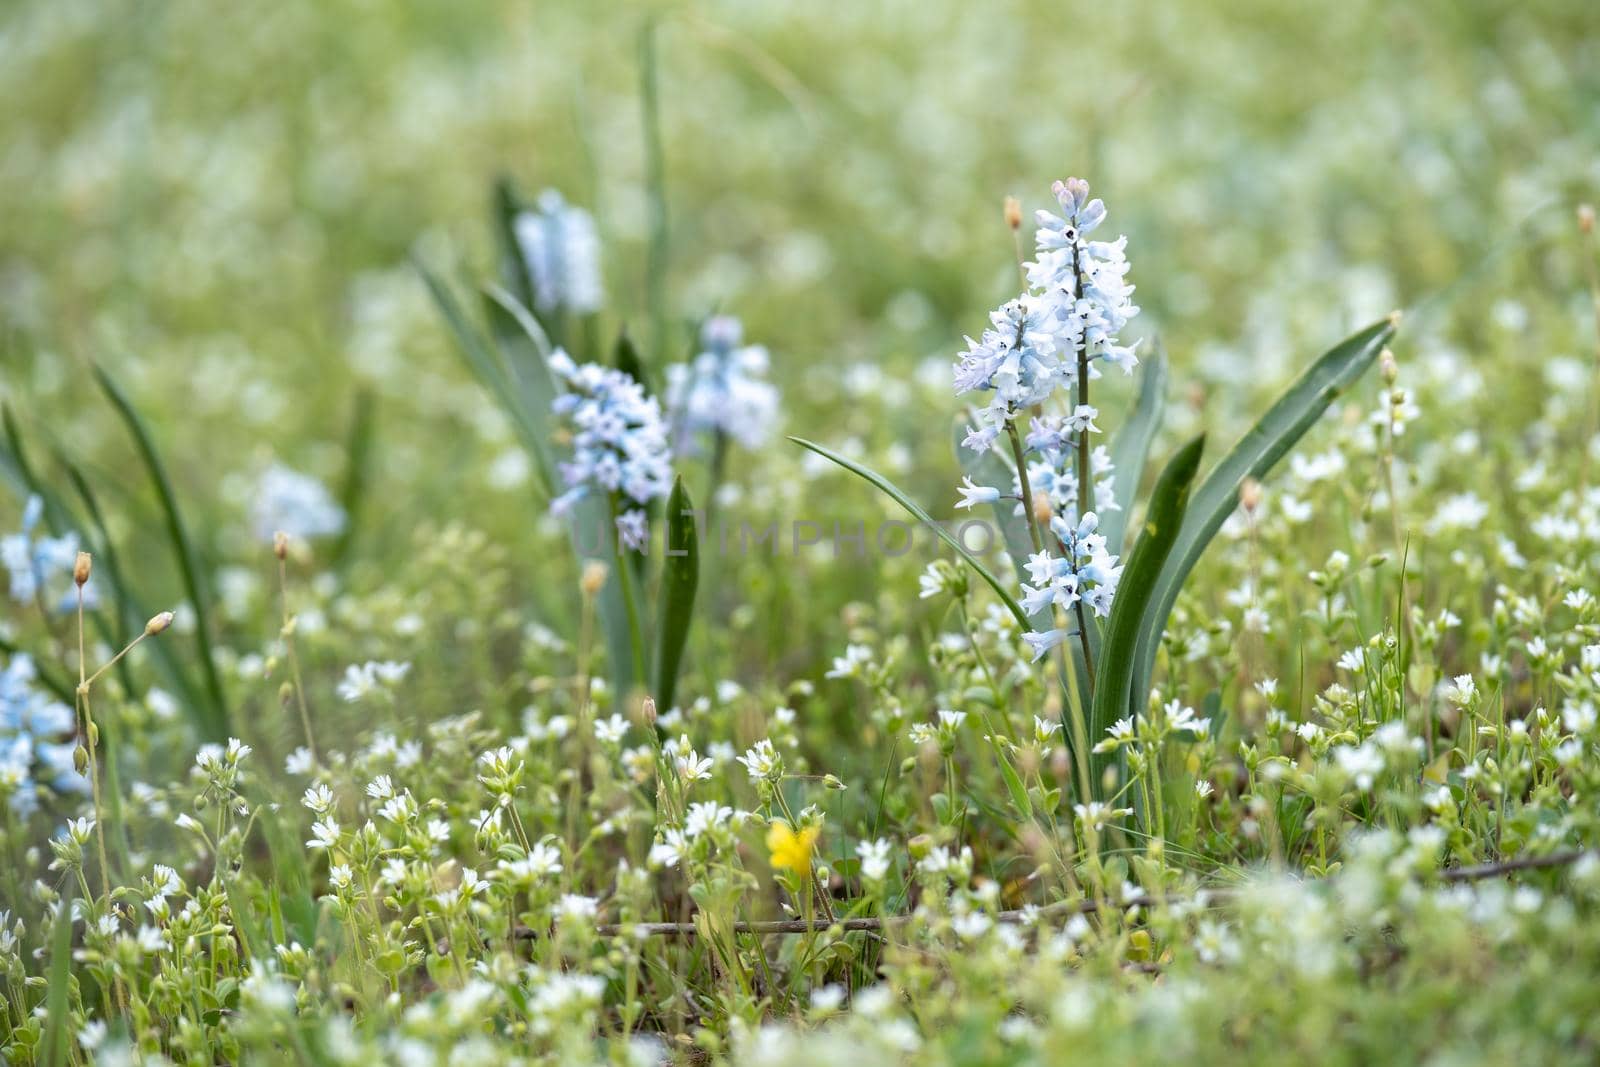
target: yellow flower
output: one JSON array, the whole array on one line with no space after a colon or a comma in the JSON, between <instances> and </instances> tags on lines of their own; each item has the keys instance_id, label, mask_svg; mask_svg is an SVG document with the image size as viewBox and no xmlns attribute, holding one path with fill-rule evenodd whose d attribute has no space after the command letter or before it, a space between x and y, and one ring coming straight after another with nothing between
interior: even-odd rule
<instances>
[{"instance_id":1,"label":"yellow flower","mask_svg":"<svg viewBox=\"0 0 1600 1067\"><path fill-rule=\"evenodd\" d=\"M805 827L797 833L786 822L774 821L770 826L766 839L766 844L771 855L771 864L774 868L791 870L801 874L809 874L811 853L820 831L816 826Z\"/></svg>"}]
</instances>

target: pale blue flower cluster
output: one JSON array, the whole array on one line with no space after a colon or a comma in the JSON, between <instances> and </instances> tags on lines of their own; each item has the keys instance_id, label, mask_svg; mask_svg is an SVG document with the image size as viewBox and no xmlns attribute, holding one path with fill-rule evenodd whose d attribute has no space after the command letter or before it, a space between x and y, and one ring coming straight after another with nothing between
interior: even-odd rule
<instances>
[{"instance_id":1,"label":"pale blue flower cluster","mask_svg":"<svg viewBox=\"0 0 1600 1067\"><path fill-rule=\"evenodd\" d=\"M341 534L346 526L346 513L320 481L275 462L263 472L257 483L251 509L252 532L260 541L271 542L278 532L305 540Z\"/></svg>"},{"instance_id":2,"label":"pale blue flower cluster","mask_svg":"<svg viewBox=\"0 0 1600 1067\"><path fill-rule=\"evenodd\" d=\"M1099 411L1090 405L1080 405L1071 416L1040 416L1032 419L1025 441L1028 472L1031 490L1036 499L1042 497L1049 502L1052 515L1077 517L1079 496L1075 460L1076 436L1081 433L1098 433L1100 428L1092 423ZM1121 509L1115 498L1114 466L1106 446L1096 445L1090 453L1090 469L1095 478L1092 506L1094 513ZM1019 498L1017 513L1021 513L1021 478L1014 478L1011 492Z\"/></svg>"},{"instance_id":3,"label":"pale blue flower cluster","mask_svg":"<svg viewBox=\"0 0 1600 1067\"><path fill-rule=\"evenodd\" d=\"M1058 515L1051 520L1051 532L1061 549L1060 556L1045 550L1031 556L1026 566L1030 582L1022 585L1022 606L1030 616L1046 609L1074 611L1081 602L1098 618L1107 617L1123 569L1117 558L1108 552L1104 536L1098 533L1098 517L1091 511L1074 527ZM1023 634L1036 660L1076 632L1068 629L1052 629Z\"/></svg>"},{"instance_id":4,"label":"pale blue flower cluster","mask_svg":"<svg viewBox=\"0 0 1600 1067\"><path fill-rule=\"evenodd\" d=\"M69 532L57 538L35 534L43 514L43 500L32 494L25 505L20 530L0 538L0 564L6 569L9 579L9 594L13 601L23 604L43 603L52 610L65 611L76 609L76 597L72 583L72 574L79 546L77 536ZM92 582L84 588L85 606L92 606L96 601Z\"/></svg>"},{"instance_id":5,"label":"pale blue flower cluster","mask_svg":"<svg viewBox=\"0 0 1600 1067\"><path fill-rule=\"evenodd\" d=\"M1085 358L1090 378L1098 376L1097 362L1108 361L1130 372L1137 363L1134 346L1121 344L1117 335L1139 309L1129 301L1134 288L1124 281L1128 266L1124 253L1126 237L1113 242L1090 241L1086 238L1106 217L1102 200L1088 200L1088 183L1075 177L1052 187L1063 215L1039 211L1035 261L1024 265L1029 289L990 314L991 326L979 340L970 339L954 370L957 395L975 391L993 394L978 415L980 426L969 429L965 445L979 453L987 450L1019 412L1043 403L1059 390L1072 388L1078 381L1080 356Z\"/></svg>"},{"instance_id":6,"label":"pale blue flower cluster","mask_svg":"<svg viewBox=\"0 0 1600 1067\"><path fill-rule=\"evenodd\" d=\"M962 445L980 454L988 451L1002 434L1011 435L1022 459L1008 492L964 479L958 508L1013 498L1022 513L1024 472L1036 512L1027 522L1048 522L1049 543L1026 564L1031 584L1022 584L1023 606L1028 613L1070 611L1082 622L1086 606L1097 617L1108 615L1122 568L1097 532L1099 512L1117 508L1110 451L1100 445L1088 451L1089 493L1079 483L1078 456L1086 435L1099 433L1097 408L1083 402L1086 380L1098 377L1102 360L1130 373L1137 363L1134 344L1122 344L1119 333L1137 313L1126 278L1125 237L1109 243L1088 238L1107 216L1102 200L1090 199L1088 182L1073 178L1052 186L1061 214L1038 211L1034 261L1023 264L1028 289L990 314L991 327L977 340L970 338L953 371L956 393L988 393L975 425L968 428ZM1077 631L1052 628L1023 635L1037 659ZM1038 409L1057 396L1072 406L1069 415L1044 414ZM1025 411L1032 411L1024 440L1015 425Z\"/></svg>"},{"instance_id":7,"label":"pale blue flower cluster","mask_svg":"<svg viewBox=\"0 0 1600 1067\"><path fill-rule=\"evenodd\" d=\"M621 544L642 550L648 535L646 504L671 492L672 474L667 434L656 397L647 396L640 384L624 372L592 363L579 366L561 349L551 355L550 368L569 388L552 403L553 412L571 422L572 458L559 464L566 490L551 505L557 515L567 514L580 500L597 489L620 496L616 525Z\"/></svg>"},{"instance_id":8,"label":"pale blue flower cluster","mask_svg":"<svg viewBox=\"0 0 1600 1067\"><path fill-rule=\"evenodd\" d=\"M748 448L756 448L765 442L776 425L779 402L779 390L765 379L770 361L765 346L743 344L743 328L737 317L713 316L701 328L702 351L690 362L672 365L667 372L666 404L671 416L674 450L681 455L691 450L700 434L722 432Z\"/></svg>"},{"instance_id":9,"label":"pale blue flower cluster","mask_svg":"<svg viewBox=\"0 0 1600 1067\"><path fill-rule=\"evenodd\" d=\"M559 192L548 189L540 194L535 209L520 212L513 221L514 233L522 255L529 267L536 311L547 313L561 311L577 314L597 312L603 306L603 289L600 264L600 246L594 221L589 212L567 204Z\"/></svg>"},{"instance_id":10,"label":"pale blue flower cluster","mask_svg":"<svg viewBox=\"0 0 1600 1067\"><path fill-rule=\"evenodd\" d=\"M84 794L88 788L87 780L75 772L73 758L74 711L38 687L34 661L24 653L12 656L0 672L0 796L6 797L13 812L24 819L37 810L42 792L61 794Z\"/></svg>"}]
</instances>

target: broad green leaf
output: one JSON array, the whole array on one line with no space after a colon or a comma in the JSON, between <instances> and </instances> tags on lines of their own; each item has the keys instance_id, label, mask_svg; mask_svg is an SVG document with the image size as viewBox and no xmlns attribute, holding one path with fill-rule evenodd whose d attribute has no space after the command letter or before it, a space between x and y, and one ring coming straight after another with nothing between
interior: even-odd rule
<instances>
[{"instance_id":1,"label":"broad green leaf","mask_svg":"<svg viewBox=\"0 0 1600 1067\"><path fill-rule=\"evenodd\" d=\"M537 432L536 417L497 351L482 335L443 280L418 259L413 261L469 368L505 411L521 443L537 459L546 439Z\"/></svg>"},{"instance_id":2,"label":"broad green leaf","mask_svg":"<svg viewBox=\"0 0 1600 1067\"><path fill-rule=\"evenodd\" d=\"M1024 630L1032 630L1032 624L1016 600L999 580L948 531L900 490L880 474L823 446L801 438L790 436L789 440L818 454L860 477L883 492L931 529L943 540L987 583L1017 620Z\"/></svg>"},{"instance_id":3,"label":"broad green leaf","mask_svg":"<svg viewBox=\"0 0 1600 1067\"><path fill-rule=\"evenodd\" d=\"M501 274L510 292L523 307L532 308L535 302L533 277L516 234L516 219L522 210L522 202L513 182L508 176L502 176L495 182L493 211L496 243L501 266Z\"/></svg>"},{"instance_id":4,"label":"broad green leaf","mask_svg":"<svg viewBox=\"0 0 1600 1067\"><path fill-rule=\"evenodd\" d=\"M1205 440L1203 433L1184 445L1169 461L1155 484L1137 542L1126 560L1113 604L1099 661L1087 739L1091 747L1103 738L1114 721L1127 713L1136 672L1139 635L1151 611L1161 572L1179 537ZM1093 781L1098 783L1106 759L1095 759Z\"/></svg>"},{"instance_id":5,"label":"broad green leaf","mask_svg":"<svg viewBox=\"0 0 1600 1067\"><path fill-rule=\"evenodd\" d=\"M1352 385L1377 357L1394 334L1398 317L1375 323L1336 345L1313 363L1213 469L1192 498L1178 540L1165 563L1149 609L1142 620L1131 696L1138 702L1128 710L1139 711L1149 689L1156 656L1168 618L1183 585L1218 530L1237 505L1239 488L1247 478L1263 478L1316 422L1338 396Z\"/></svg>"},{"instance_id":6,"label":"broad green leaf","mask_svg":"<svg viewBox=\"0 0 1600 1067\"><path fill-rule=\"evenodd\" d=\"M548 495L555 485L556 465L549 446L551 426L550 407L558 389L548 366L549 345L536 320L506 291L492 287L486 294L499 348L487 341L465 312L447 285L422 262L414 262L469 367L506 413L520 441L532 458ZM597 610L607 648L611 683L618 694L627 693L640 678L636 666L637 609L631 611L618 559L609 504L604 498L593 495L576 502L566 524L580 568L591 559L605 564L609 575L597 598Z\"/></svg>"},{"instance_id":7,"label":"broad green leaf","mask_svg":"<svg viewBox=\"0 0 1600 1067\"><path fill-rule=\"evenodd\" d=\"M646 369L635 345L627 331L623 330L619 333L613 349L613 363L617 368L630 376L642 386L647 395L653 391Z\"/></svg>"},{"instance_id":8,"label":"broad green leaf","mask_svg":"<svg viewBox=\"0 0 1600 1067\"><path fill-rule=\"evenodd\" d=\"M668 501L666 517L666 541L660 585L655 684L655 696L663 710L672 707L682 658L693 617L692 612L698 583L699 557L698 537L693 506L682 479L677 477Z\"/></svg>"},{"instance_id":9,"label":"broad green leaf","mask_svg":"<svg viewBox=\"0 0 1600 1067\"><path fill-rule=\"evenodd\" d=\"M1139 388L1133 405L1113 439L1110 450L1114 474L1115 498L1119 508L1101 515L1100 531L1106 539L1108 551L1116 555L1122 554L1125 533L1134 505L1152 442L1161 424L1168 376L1167 358L1159 348L1152 357L1144 361L1139 376Z\"/></svg>"},{"instance_id":10,"label":"broad green leaf","mask_svg":"<svg viewBox=\"0 0 1600 1067\"><path fill-rule=\"evenodd\" d=\"M74 884L71 879L64 879L52 932L52 942L46 998L46 1025L40 1062L55 1067L66 1064L69 1056L69 1045L73 1039L69 1020L72 950L72 900Z\"/></svg>"},{"instance_id":11,"label":"broad green leaf","mask_svg":"<svg viewBox=\"0 0 1600 1067\"><path fill-rule=\"evenodd\" d=\"M230 733L228 707L213 649L209 613L209 598L204 583L204 572L192 539L179 509L175 491L145 423L120 387L101 366L94 365L93 370L97 380L131 433L162 506L167 531L195 617L194 631L205 688L211 700L203 729L209 740L225 741Z\"/></svg>"},{"instance_id":12,"label":"broad green leaf","mask_svg":"<svg viewBox=\"0 0 1600 1067\"><path fill-rule=\"evenodd\" d=\"M550 449L551 431L551 406L559 390L548 363L552 348L541 326L531 313L508 292L495 286L485 288L486 306L491 332L510 375L510 383L519 402L518 412L509 414L524 421L526 433L521 434L547 494L555 496L557 483L556 466Z\"/></svg>"}]
</instances>

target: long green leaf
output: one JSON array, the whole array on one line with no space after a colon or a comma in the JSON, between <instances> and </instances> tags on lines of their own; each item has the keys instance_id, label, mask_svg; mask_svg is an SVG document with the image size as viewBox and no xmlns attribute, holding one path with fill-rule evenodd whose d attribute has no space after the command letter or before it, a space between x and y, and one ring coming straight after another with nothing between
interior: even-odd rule
<instances>
[{"instance_id":1,"label":"long green leaf","mask_svg":"<svg viewBox=\"0 0 1600 1067\"><path fill-rule=\"evenodd\" d=\"M613 361L615 366L639 383L647 395L653 392L649 376L637 348L625 328L619 333L613 348Z\"/></svg>"},{"instance_id":2,"label":"long green leaf","mask_svg":"<svg viewBox=\"0 0 1600 1067\"><path fill-rule=\"evenodd\" d=\"M998 579L949 532L903 492L880 474L825 447L805 439L791 436L789 440L818 454L860 477L880 490L929 527L944 541L987 583L1017 620L1024 630L1032 630L1032 624L1018 602Z\"/></svg>"},{"instance_id":3,"label":"long green leaf","mask_svg":"<svg viewBox=\"0 0 1600 1067\"><path fill-rule=\"evenodd\" d=\"M497 347L486 340L456 299L449 287L420 260L413 261L468 366L507 414L521 443L533 459L548 496L555 482L555 462L550 450L550 406L557 388L547 363L550 345L538 323L507 291L491 287L486 293L496 334ZM612 531L612 520L607 500L593 493L575 505L566 524L580 565L591 558L604 563L615 580L606 581L598 596L597 608L607 649L611 681L617 694L627 693L639 679L634 666L635 641Z\"/></svg>"},{"instance_id":4,"label":"long green leaf","mask_svg":"<svg viewBox=\"0 0 1600 1067\"><path fill-rule=\"evenodd\" d=\"M561 390L547 362L554 349L539 320L509 292L495 285L484 289L490 329L506 370L513 406L509 414L523 426L521 436L549 496L554 496L558 488L556 458L550 445L554 430L552 403ZM598 594L596 608L607 653L611 683L618 694L626 694L637 681L635 645L638 640L623 581L631 579L638 588L637 571L625 576L619 569L632 563L618 554L611 532L612 518L606 500L596 495L577 502L568 520L568 533L577 557L601 559L612 576Z\"/></svg>"},{"instance_id":5,"label":"long green leaf","mask_svg":"<svg viewBox=\"0 0 1600 1067\"><path fill-rule=\"evenodd\" d=\"M1153 490L1140 534L1126 562L1117 589L1099 660L1087 742L1093 747L1117 718L1127 714L1137 668L1137 649L1140 632L1150 613L1162 570L1179 537L1205 440L1202 433L1183 446L1165 466ZM1107 761L1099 760L1097 770Z\"/></svg>"},{"instance_id":6,"label":"long green leaf","mask_svg":"<svg viewBox=\"0 0 1600 1067\"><path fill-rule=\"evenodd\" d=\"M52 931L52 944L46 996L46 1027L43 1039L43 1053L39 1062L57 1067L67 1063L71 1038L68 1021L72 947L72 883L68 879L63 886Z\"/></svg>"},{"instance_id":7,"label":"long green leaf","mask_svg":"<svg viewBox=\"0 0 1600 1067\"><path fill-rule=\"evenodd\" d=\"M548 444L551 438L551 406L559 391L548 362L552 349L549 339L534 315L509 292L497 286L489 286L484 289L491 333L509 371L521 407L513 416L526 424L524 439L547 494L553 496L556 491L556 466Z\"/></svg>"},{"instance_id":8,"label":"long green leaf","mask_svg":"<svg viewBox=\"0 0 1600 1067\"><path fill-rule=\"evenodd\" d=\"M209 599L204 583L204 572L192 539L179 509L175 491L145 423L121 388L101 366L95 365L93 369L98 382L118 412L134 439L151 481L155 487L163 510L168 534L195 617L195 633L202 675L211 701L203 728L210 739L222 742L229 736L229 711L213 649L209 612Z\"/></svg>"},{"instance_id":9,"label":"long green leaf","mask_svg":"<svg viewBox=\"0 0 1600 1067\"><path fill-rule=\"evenodd\" d=\"M532 308L534 304L534 286L533 277L522 251L521 243L516 236L516 219L522 210L522 201L510 176L502 176L495 182L493 198L493 215L495 222L495 237L501 265L501 273L510 291L524 307Z\"/></svg>"},{"instance_id":10,"label":"long green leaf","mask_svg":"<svg viewBox=\"0 0 1600 1067\"><path fill-rule=\"evenodd\" d=\"M655 688L655 696L663 710L672 707L682 658L692 621L692 612L698 583L699 567L698 535L692 502L682 480L677 477L667 505L666 522L667 539L660 585Z\"/></svg>"},{"instance_id":11,"label":"long green leaf","mask_svg":"<svg viewBox=\"0 0 1600 1067\"><path fill-rule=\"evenodd\" d=\"M1312 364L1212 470L1192 499L1177 542L1164 565L1150 608L1142 621L1132 695L1142 700L1149 688L1155 659L1167 621L1182 586L1218 530L1237 505L1239 488L1247 478L1261 478L1297 443L1342 392L1349 388L1374 361L1395 332L1399 319L1390 318L1365 328L1327 351Z\"/></svg>"},{"instance_id":12,"label":"long green leaf","mask_svg":"<svg viewBox=\"0 0 1600 1067\"><path fill-rule=\"evenodd\" d=\"M1100 530L1112 554L1121 555L1124 538L1153 440L1161 424L1168 376L1166 353L1158 349L1152 357L1143 362L1135 402L1112 441L1110 452L1113 464L1115 495L1118 508L1101 516Z\"/></svg>"},{"instance_id":13,"label":"long green leaf","mask_svg":"<svg viewBox=\"0 0 1600 1067\"><path fill-rule=\"evenodd\" d=\"M531 416L502 361L464 310L449 286L419 259L414 259L414 264L470 369L495 398L511 420L513 429L531 453L538 448L537 439L530 421Z\"/></svg>"}]
</instances>

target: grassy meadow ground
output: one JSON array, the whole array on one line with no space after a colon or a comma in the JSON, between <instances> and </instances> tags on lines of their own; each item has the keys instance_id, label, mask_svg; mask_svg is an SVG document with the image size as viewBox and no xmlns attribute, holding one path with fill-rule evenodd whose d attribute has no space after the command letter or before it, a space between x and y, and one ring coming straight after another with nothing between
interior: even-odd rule
<instances>
[{"instance_id":1,"label":"grassy meadow ground","mask_svg":"<svg viewBox=\"0 0 1600 1067\"><path fill-rule=\"evenodd\" d=\"M1600 20L1577 0L1213 4L388 2L228 4L20 0L0 17L0 1056L13 1063L784 1063L1259 1062L1594 1063L1600 1042L1600 242L1582 205L1600 200ZM983 351L1043 353L957 395L970 335ZM910 515L896 495L944 523L981 522L969 560ZM1067 261L1034 246L1036 209L1065 214ZM1075 447L1089 361L1095 431L1113 471ZM650 522L647 554L612 545L617 520ZM1078 526L1080 469L1094 475L1098 530ZM1018 277L1019 255L1076 295ZM1099 210L1051 182L1087 178Z\"/></svg>"}]
</instances>

